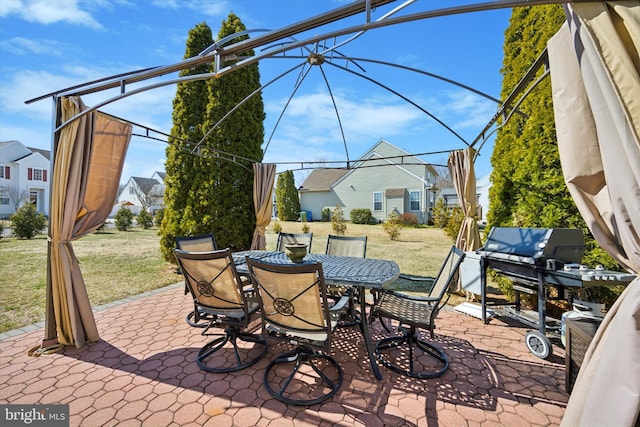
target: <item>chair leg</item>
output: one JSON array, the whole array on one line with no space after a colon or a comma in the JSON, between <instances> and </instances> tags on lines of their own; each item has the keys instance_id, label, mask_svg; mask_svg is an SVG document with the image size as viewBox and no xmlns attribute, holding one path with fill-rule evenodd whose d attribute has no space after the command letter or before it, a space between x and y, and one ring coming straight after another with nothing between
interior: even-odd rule
<instances>
[{"instance_id":1,"label":"chair leg","mask_svg":"<svg viewBox=\"0 0 640 427\"><path fill-rule=\"evenodd\" d=\"M297 349L279 356L271 362L265 371L264 378L265 389L275 398L288 404L297 405L311 405L325 401L336 394L343 381L343 371L334 359L326 354L302 348ZM293 364L287 376L280 381L271 381L270 376L277 366L284 364ZM308 386L317 390L327 390L316 397L308 399L295 399L296 395L304 396L309 390L309 394L314 393L313 389L307 390ZM308 378L311 372L303 372L303 365L309 366L316 375L313 386L309 386ZM321 366L324 362L328 362L327 366ZM300 385L306 385L302 391ZM324 372L330 371L329 376ZM273 376L277 377L275 371ZM304 381L299 379L305 377Z\"/></svg>"},{"instance_id":2,"label":"chair leg","mask_svg":"<svg viewBox=\"0 0 640 427\"><path fill-rule=\"evenodd\" d=\"M221 373L234 372L248 367L258 362L267 352L267 342L259 336L252 334L242 332L236 328L230 327L226 329L224 334L206 344L198 353L197 358L197 363L200 368L208 372ZM231 358L228 354L222 355L215 353L224 348L227 343L231 343L233 351L233 363L224 364ZM242 348L238 346L238 340L256 344L249 348ZM258 354L254 355L259 349L259 347L262 347ZM213 356L215 356L221 356L221 360Z\"/></svg>"},{"instance_id":3,"label":"chair leg","mask_svg":"<svg viewBox=\"0 0 640 427\"><path fill-rule=\"evenodd\" d=\"M412 326L407 329L404 329L401 335L384 338L377 343L375 353L377 358L383 365L400 374L414 378L425 379L438 377L448 370L449 362L445 353L440 349L429 342L419 338L418 333L415 327ZM432 370L416 370L416 349L421 350L425 354L435 359L437 367ZM399 347L399 351L408 353L408 368L400 366L390 360L404 360L404 358L393 357L392 355L385 356L383 353L387 350L392 350Z\"/></svg>"}]
</instances>

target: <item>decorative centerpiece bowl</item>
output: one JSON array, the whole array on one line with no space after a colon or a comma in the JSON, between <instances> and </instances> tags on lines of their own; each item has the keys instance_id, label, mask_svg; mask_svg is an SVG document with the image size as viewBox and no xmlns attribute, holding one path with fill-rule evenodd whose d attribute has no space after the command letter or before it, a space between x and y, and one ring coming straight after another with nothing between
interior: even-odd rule
<instances>
[{"instance_id":1,"label":"decorative centerpiece bowl","mask_svg":"<svg viewBox=\"0 0 640 427\"><path fill-rule=\"evenodd\" d=\"M291 261L295 263L302 263L304 258L307 253L307 249L308 245L304 243L292 243L285 245L286 250L286 254Z\"/></svg>"}]
</instances>

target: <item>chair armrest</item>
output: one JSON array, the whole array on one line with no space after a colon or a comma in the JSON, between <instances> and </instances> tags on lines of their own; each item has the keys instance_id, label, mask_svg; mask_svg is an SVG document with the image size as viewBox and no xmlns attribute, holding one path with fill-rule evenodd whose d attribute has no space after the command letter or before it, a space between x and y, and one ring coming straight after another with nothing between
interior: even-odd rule
<instances>
[{"instance_id":1,"label":"chair armrest","mask_svg":"<svg viewBox=\"0 0 640 427\"><path fill-rule=\"evenodd\" d=\"M346 293L342 295L338 301L333 305L330 308L330 312L334 313L339 312L345 309L349 303L352 297L353 291L351 287Z\"/></svg>"},{"instance_id":2,"label":"chair armrest","mask_svg":"<svg viewBox=\"0 0 640 427\"><path fill-rule=\"evenodd\" d=\"M436 297L426 296L413 295L407 294L401 291L385 290L381 292L392 294L398 297L414 301L421 302L435 302L440 299Z\"/></svg>"}]
</instances>

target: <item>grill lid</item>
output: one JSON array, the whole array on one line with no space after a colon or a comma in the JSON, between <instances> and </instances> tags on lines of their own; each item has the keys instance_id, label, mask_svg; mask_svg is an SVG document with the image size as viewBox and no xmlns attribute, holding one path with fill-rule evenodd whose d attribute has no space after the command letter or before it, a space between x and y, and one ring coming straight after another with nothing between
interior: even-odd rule
<instances>
[{"instance_id":1,"label":"grill lid","mask_svg":"<svg viewBox=\"0 0 640 427\"><path fill-rule=\"evenodd\" d=\"M582 259L585 249L583 233L580 229L558 228L551 229L533 228L499 227L494 227L490 232L484 247L477 252L483 256L507 259L517 262L530 262L541 259L554 259L566 263L579 263Z\"/></svg>"}]
</instances>

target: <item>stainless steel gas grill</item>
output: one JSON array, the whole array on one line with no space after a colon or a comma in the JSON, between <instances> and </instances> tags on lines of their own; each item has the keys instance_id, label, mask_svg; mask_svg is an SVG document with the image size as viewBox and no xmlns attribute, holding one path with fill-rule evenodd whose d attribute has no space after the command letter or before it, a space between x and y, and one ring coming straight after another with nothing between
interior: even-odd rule
<instances>
[{"instance_id":1,"label":"stainless steel gas grill","mask_svg":"<svg viewBox=\"0 0 640 427\"><path fill-rule=\"evenodd\" d=\"M581 288L596 286L610 286L628 283L634 279L635 275L605 270L600 268L588 269L580 264L585 250L583 234L579 229L558 228L552 229L501 227L496 227L491 230L484 246L476 251L480 257L482 301L482 320L488 322L486 311L488 303L486 297L486 270L490 268L514 282L515 302L510 306L515 306L515 310L508 310L509 314L526 324L538 330L527 333L525 341L530 351L539 358L547 358L553 349L546 335L547 330L560 330L560 325L558 319L551 319L546 316L546 299L560 299L572 302L574 291ZM537 317L520 309L520 296L522 292L530 294L537 294L538 304ZM550 288L554 288L558 291L551 297Z\"/></svg>"}]
</instances>

